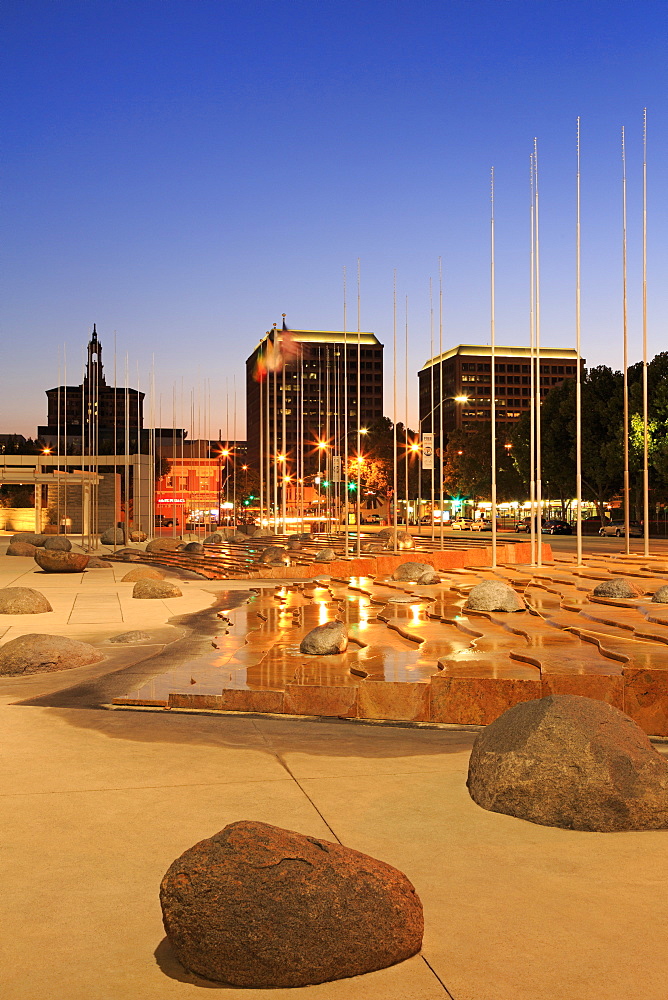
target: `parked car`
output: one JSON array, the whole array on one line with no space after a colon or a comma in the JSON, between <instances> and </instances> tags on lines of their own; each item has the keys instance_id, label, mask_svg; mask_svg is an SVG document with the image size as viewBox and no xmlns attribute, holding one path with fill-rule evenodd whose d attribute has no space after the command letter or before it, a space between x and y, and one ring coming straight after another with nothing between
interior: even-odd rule
<instances>
[{"instance_id":1,"label":"parked car","mask_svg":"<svg viewBox=\"0 0 668 1000\"><path fill-rule=\"evenodd\" d=\"M562 520L550 519L543 525L542 532L554 535L561 534L568 535L572 535L572 526L567 522Z\"/></svg>"},{"instance_id":2,"label":"parked car","mask_svg":"<svg viewBox=\"0 0 668 1000\"><path fill-rule=\"evenodd\" d=\"M362 524L373 524L380 525L382 521L380 514L368 514L362 518Z\"/></svg>"},{"instance_id":3,"label":"parked car","mask_svg":"<svg viewBox=\"0 0 668 1000\"><path fill-rule=\"evenodd\" d=\"M530 533L531 529L531 515L522 518L515 524L515 530L517 533L522 532ZM546 518L540 518L541 530L546 523ZM538 531L538 519L535 517L536 527L536 531Z\"/></svg>"},{"instance_id":4,"label":"parked car","mask_svg":"<svg viewBox=\"0 0 668 1000\"><path fill-rule=\"evenodd\" d=\"M450 522L450 528L454 530L472 530L473 519L467 518L458 518Z\"/></svg>"},{"instance_id":5,"label":"parked car","mask_svg":"<svg viewBox=\"0 0 668 1000\"><path fill-rule=\"evenodd\" d=\"M620 537L625 535L625 522L622 520L612 520L599 529L599 536L613 536ZM629 537L643 537L643 527L640 522L632 520L629 524Z\"/></svg>"},{"instance_id":6,"label":"parked car","mask_svg":"<svg viewBox=\"0 0 668 1000\"><path fill-rule=\"evenodd\" d=\"M174 522L174 518L164 515L155 515L155 527L169 527L173 526Z\"/></svg>"},{"instance_id":7,"label":"parked car","mask_svg":"<svg viewBox=\"0 0 668 1000\"><path fill-rule=\"evenodd\" d=\"M474 520L471 526L471 531L492 531L492 523L490 519L480 518L481 519Z\"/></svg>"}]
</instances>

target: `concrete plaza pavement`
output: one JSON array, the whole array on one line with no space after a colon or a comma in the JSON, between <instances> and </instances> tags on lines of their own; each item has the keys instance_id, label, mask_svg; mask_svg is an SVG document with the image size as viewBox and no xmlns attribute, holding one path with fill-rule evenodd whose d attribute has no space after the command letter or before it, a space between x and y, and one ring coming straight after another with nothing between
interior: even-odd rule
<instances>
[{"instance_id":1,"label":"concrete plaza pavement","mask_svg":"<svg viewBox=\"0 0 668 1000\"><path fill-rule=\"evenodd\" d=\"M0 995L6 1000L157 1000L196 997L199 990L220 989L235 998L334 1000L584 1000L665 1000L668 951L668 832L591 834L542 827L479 809L468 796L465 781L474 732L463 728L360 724L354 722L68 707L65 689L97 679L183 634L188 627L169 618L209 607L217 586L193 579L183 582L184 597L168 601L132 601L130 585L118 582L129 566L68 576L37 573L33 560L0 556L0 585L35 586L51 599L53 614L0 617L0 643L22 632L50 632L98 642L133 627L157 630L158 646L125 648L100 664L55 674L0 679L0 774L2 865ZM299 989L253 990L213 984L184 973L165 941L158 898L159 881L173 859L194 843L238 819L260 820L342 843L395 865L413 881L426 909L423 953L404 963L363 977ZM115 595L123 620L110 624L93 620L95 602L80 602L83 620L75 613L78 597L98 593L103 611ZM26 703L61 691L58 706Z\"/></svg>"}]
</instances>

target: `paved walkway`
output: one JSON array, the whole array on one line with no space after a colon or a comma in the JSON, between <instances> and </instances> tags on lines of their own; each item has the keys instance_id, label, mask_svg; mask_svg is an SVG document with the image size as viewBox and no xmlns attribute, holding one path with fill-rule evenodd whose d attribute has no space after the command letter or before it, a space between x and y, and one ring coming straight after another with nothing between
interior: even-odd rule
<instances>
[{"instance_id":1,"label":"paved walkway","mask_svg":"<svg viewBox=\"0 0 668 1000\"><path fill-rule=\"evenodd\" d=\"M251 1000L441 1000L665 1000L668 953L668 833L590 834L546 828L484 811L470 800L465 785L469 751L475 734L466 730L376 726L346 722L112 711L19 703L88 681L138 655L135 647L117 653L118 660L59 674L0 680L1 935L0 992L4 1000L186 1000L200 989L226 989L226 996ZM214 985L187 975L176 963L164 938L158 899L159 881L173 859L195 842L242 818L260 820L340 842L396 865L414 882L425 908L426 927L423 953L400 965L360 978L296 990L244 990ZM14 583L43 589L56 609L54 614L0 622L3 640L27 631L49 631L96 640L129 628L161 628L166 643L184 628L167 624L168 617L210 606L211 586L188 580L182 599L131 603L131 586L117 582L128 566L96 571L74 578L34 574L30 560L0 556L0 585ZM118 602L123 623L71 621L79 597L95 594Z\"/></svg>"}]
</instances>

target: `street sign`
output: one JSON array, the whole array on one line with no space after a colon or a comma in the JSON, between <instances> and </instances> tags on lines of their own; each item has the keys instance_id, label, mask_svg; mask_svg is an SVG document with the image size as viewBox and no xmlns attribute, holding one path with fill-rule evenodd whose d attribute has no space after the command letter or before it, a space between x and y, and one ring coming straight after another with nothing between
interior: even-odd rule
<instances>
[{"instance_id":1,"label":"street sign","mask_svg":"<svg viewBox=\"0 0 668 1000\"><path fill-rule=\"evenodd\" d=\"M341 470L341 455L333 455L332 458L332 483L339 483L342 481Z\"/></svg>"},{"instance_id":2,"label":"street sign","mask_svg":"<svg viewBox=\"0 0 668 1000\"><path fill-rule=\"evenodd\" d=\"M422 436L422 468L425 470L433 470L434 466L434 433L424 433Z\"/></svg>"}]
</instances>

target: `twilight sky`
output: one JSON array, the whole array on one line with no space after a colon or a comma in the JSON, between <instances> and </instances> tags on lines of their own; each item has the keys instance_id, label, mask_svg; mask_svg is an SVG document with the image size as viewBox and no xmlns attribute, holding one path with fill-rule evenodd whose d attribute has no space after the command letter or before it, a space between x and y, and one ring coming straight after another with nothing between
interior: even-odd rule
<instances>
[{"instance_id":1,"label":"twilight sky","mask_svg":"<svg viewBox=\"0 0 668 1000\"><path fill-rule=\"evenodd\" d=\"M408 296L410 419L417 412L417 370L430 355L429 281L433 279L436 344L438 340L438 259L443 266L444 346L489 341L489 269L490 167L496 178L496 332L498 345L529 343L529 158L536 136L539 149L542 343L552 347L575 346L575 119L581 118L582 184L582 343L588 363L622 367L622 219L621 126L626 127L630 361L641 357L642 120L648 112L648 304L650 357L666 345L668 182L668 5L662 0L86 0L5 0L0 8L2 124L0 432L33 433L46 418L45 390L61 381L66 355L68 383L80 383L83 348L96 322L108 379L112 381L115 335L118 385L124 384L127 353L131 384L147 390L154 361L156 422L171 426L174 395L177 423L206 435L203 414L209 408L211 437L232 420L234 379L237 393L237 438L245 435L244 360L283 311L294 328L342 329L342 273L347 269L349 327L356 330L357 260L361 261L361 325L386 344L386 412L391 415L392 285L396 267L401 359ZM191 399L202 415L198 426L190 426Z\"/></svg>"}]
</instances>

